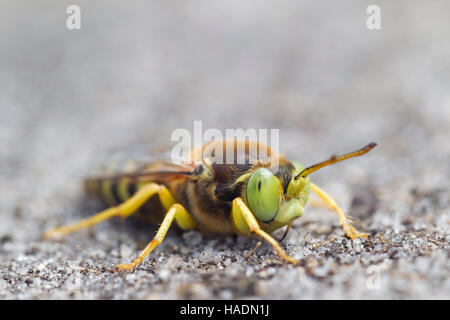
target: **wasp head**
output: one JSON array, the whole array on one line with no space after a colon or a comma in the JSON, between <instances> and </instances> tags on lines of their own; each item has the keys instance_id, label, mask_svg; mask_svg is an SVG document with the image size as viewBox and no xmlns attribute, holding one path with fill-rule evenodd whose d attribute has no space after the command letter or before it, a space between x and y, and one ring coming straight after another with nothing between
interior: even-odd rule
<instances>
[{"instance_id":1,"label":"wasp head","mask_svg":"<svg viewBox=\"0 0 450 320\"><path fill-rule=\"evenodd\" d=\"M273 221L286 224L297 218L302 216L304 207L308 201L309 191L309 177L298 179L294 178L305 168L297 162L293 161L287 163L278 168L277 172L273 173L269 168L258 168L252 173L247 182L246 192L247 202L250 208L257 218L265 223L269 223Z\"/></svg>"}]
</instances>

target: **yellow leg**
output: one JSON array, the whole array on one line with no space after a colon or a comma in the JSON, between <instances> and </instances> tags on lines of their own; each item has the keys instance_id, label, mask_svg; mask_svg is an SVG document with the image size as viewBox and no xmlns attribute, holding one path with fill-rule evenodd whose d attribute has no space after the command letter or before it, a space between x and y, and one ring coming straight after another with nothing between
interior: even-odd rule
<instances>
[{"instance_id":1,"label":"yellow leg","mask_svg":"<svg viewBox=\"0 0 450 320\"><path fill-rule=\"evenodd\" d=\"M245 234L252 232L256 233L260 236L265 240L271 244L276 251L286 262L294 264L294 265L298 263L297 260L287 255L276 240L263 230L260 227L256 219L250 209L249 209L241 198L237 198L233 200L232 213L234 223L238 230Z\"/></svg>"},{"instance_id":2,"label":"yellow leg","mask_svg":"<svg viewBox=\"0 0 450 320\"><path fill-rule=\"evenodd\" d=\"M84 219L72 225L59 227L48 231L43 234L44 239L48 239L65 235L97 224L108 219L119 216L125 218L136 212L146 201L154 195L158 194L163 205L167 209L173 204L175 203L175 200L166 187L153 183L149 183L140 188L131 198L120 205L105 210L86 219ZM194 223L193 219L189 216L180 218L180 227L189 229Z\"/></svg>"},{"instance_id":3,"label":"yellow leg","mask_svg":"<svg viewBox=\"0 0 450 320\"><path fill-rule=\"evenodd\" d=\"M156 235L153 239L147 246L132 263L128 264L121 264L117 265L117 270L131 270L138 266L153 250L157 246L161 244L165 237L167 232L173 221L175 219L180 226L183 225L188 228L189 223L189 219L192 219L191 229L195 227L195 225L192 218L183 206L179 204L173 204L168 211L165 216L163 221L158 230ZM185 217L190 217L187 221Z\"/></svg>"},{"instance_id":4,"label":"yellow leg","mask_svg":"<svg viewBox=\"0 0 450 320\"><path fill-rule=\"evenodd\" d=\"M311 188L327 205L337 213L339 219L339 223L343 228L345 234L352 239L359 238L367 238L368 234L359 232L352 226L353 221L344 214L344 213L331 196L330 196L322 189L315 184L314 183L310 183Z\"/></svg>"}]
</instances>

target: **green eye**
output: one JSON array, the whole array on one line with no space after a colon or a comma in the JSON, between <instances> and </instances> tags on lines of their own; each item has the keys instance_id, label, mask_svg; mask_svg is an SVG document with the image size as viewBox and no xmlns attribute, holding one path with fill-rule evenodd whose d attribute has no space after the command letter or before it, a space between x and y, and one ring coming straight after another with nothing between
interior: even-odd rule
<instances>
[{"instance_id":1,"label":"green eye","mask_svg":"<svg viewBox=\"0 0 450 320\"><path fill-rule=\"evenodd\" d=\"M280 184L276 177L267 169L263 168L259 168L250 177L247 184L247 201L250 208L257 217L263 221L266 222L273 220L278 211L279 205L279 194Z\"/></svg>"}]
</instances>

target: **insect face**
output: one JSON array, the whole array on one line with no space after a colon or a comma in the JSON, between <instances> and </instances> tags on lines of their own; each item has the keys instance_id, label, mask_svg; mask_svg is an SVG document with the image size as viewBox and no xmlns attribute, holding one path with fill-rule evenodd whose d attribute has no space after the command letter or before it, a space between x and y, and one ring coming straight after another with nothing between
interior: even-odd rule
<instances>
[{"instance_id":1,"label":"insect face","mask_svg":"<svg viewBox=\"0 0 450 320\"><path fill-rule=\"evenodd\" d=\"M274 175L271 171L265 168L259 168L248 178L246 193L248 206L260 220L266 223L273 221L279 222L284 224L302 216L304 207L308 199L309 191L309 178L294 179L304 168L297 162L292 161L294 168L291 175L292 177L286 189L283 189L283 184L278 177Z\"/></svg>"}]
</instances>

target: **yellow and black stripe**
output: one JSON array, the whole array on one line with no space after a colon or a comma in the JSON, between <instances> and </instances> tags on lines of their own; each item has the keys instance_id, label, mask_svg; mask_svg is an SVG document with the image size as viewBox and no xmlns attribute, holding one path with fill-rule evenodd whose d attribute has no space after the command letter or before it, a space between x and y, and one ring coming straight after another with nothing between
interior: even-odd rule
<instances>
[{"instance_id":1,"label":"yellow and black stripe","mask_svg":"<svg viewBox=\"0 0 450 320\"><path fill-rule=\"evenodd\" d=\"M85 189L88 194L94 197L99 198L104 201L107 205L112 206L116 205L125 201L132 197L137 192L141 185L134 182L130 178L125 175L123 177L113 178L111 177L119 172L121 174L132 172L136 170L137 164L131 160L124 163L112 162L106 167L103 174L98 177L88 178L85 181Z\"/></svg>"}]
</instances>

